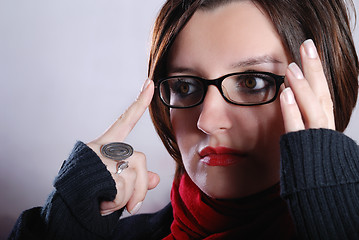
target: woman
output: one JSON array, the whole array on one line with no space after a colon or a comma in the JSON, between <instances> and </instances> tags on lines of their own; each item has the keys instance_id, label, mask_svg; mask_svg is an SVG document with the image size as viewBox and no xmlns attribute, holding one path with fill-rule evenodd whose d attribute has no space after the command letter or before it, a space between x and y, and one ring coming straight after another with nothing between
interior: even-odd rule
<instances>
[{"instance_id":1,"label":"woman","mask_svg":"<svg viewBox=\"0 0 359 240\"><path fill-rule=\"evenodd\" d=\"M24 212L20 217L11 235L10 239L23 239L33 237L48 239L259 239L357 239L359 235L358 185L359 175L358 169L359 151L355 142L342 134L348 122L357 97L359 65L352 40L346 8L343 1L260 1L218 1L204 0L182 1L169 0L164 5L155 23L149 67L149 79L145 83L137 100L101 137L87 144L77 143L69 159L64 163L54 184L55 189L43 208L35 208ZM102 149L111 142L123 142L149 104L152 118L159 135L177 164L176 174L171 194L171 204L155 214L137 215L117 221L125 206L131 214L136 213L145 197L147 190L155 187L159 181L159 176L147 170L144 154L136 152L129 158L116 164Z\"/></svg>"}]
</instances>

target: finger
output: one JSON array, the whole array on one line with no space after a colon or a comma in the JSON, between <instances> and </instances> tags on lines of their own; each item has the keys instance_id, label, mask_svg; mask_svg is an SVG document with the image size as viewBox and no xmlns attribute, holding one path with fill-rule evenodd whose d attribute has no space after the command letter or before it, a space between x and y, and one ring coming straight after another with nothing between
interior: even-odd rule
<instances>
[{"instance_id":1,"label":"finger","mask_svg":"<svg viewBox=\"0 0 359 240\"><path fill-rule=\"evenodd\" d=\"M289 84L294 94L296 102L298 106L304 122L305 128L328 128L328 120L326 115L324 112L323 108L314 93L311 87L308 82L304 77L300 69L295 63L291 63L288 67L286 74Z\"/></svg>"},{"instance_id":2,"label":"finger","mask_svg":"<svg viewBox=\"0 0 359 240\"><path fill-rule=\"evenodd\" d=\"M127 204L126 205L127 211L131 214L136 214L139 209L140 208L145 197L148 189L148 177L145 154L141 153L137 153L136 160L137 161L131 160L131 165L135 170L136 168L137 177L134 186L134 191Z\"/></svg>"},{"instance_id":3,"label":"finger","mask_svg":"<svg viewBox=\"0 0 359 240\"><path fill-rule=\"evenodd\" d=\"M113 201L104 201L100 203L100 211L102 215L106 215L116 211L124 207L127 203L131 197L135 188L135 183L137 175L136 171L134 169L128 168L119 174L113 173L111 174L116 184L117 195Z\"/></svg>"},{"instance_id":4,"label":"finger","mask_svg":"<svg viewBox=\"0 0 359 240\"><path fill-rule=\"evenodd\" d=\"M149 189L145 189L144 184L138 183L140 188L140 189L135 188L135 193L131 198L128 203L126 207L128 212L132 215L136 214L139 210L142 205L144 199L146 194L147 194L147 190L151 190L157 186L160 180L158 174L148 171L148 181L147 188Z\"/></svg>"},{"instance_id":5,"label":"finger","mask_svg":"<svg viewBox=\"0 0 359 240\"><path fill-rule=\"evenodd\" d=\"M305 129L305 128L300 111L296 102L295 99L294 95L290 87L286 88L281 92L280 99L281 108L283 117L284 125L286 133L291 132L293 132Z\"/></svg>"},{"instance_id":6,"label":"finger","mask_svg":"<svg viewBox=\"0 0 359 240\"><path fill-rule=\"evenodd\" d=\"M160 182L160 178L158 174L154 173L155 172L148 171L148 190L151 190L155 188L159 183Z\"/></svg>"},{"instance_id":7,"label":"finger","mask_svg":"<svg viewBox=\"0 0 359 240\"><path fill-rule=\"evenodd\" d=\"M319 95L324 95L329 94L328 85L326 79L320 59L318 55L317 50L312 40L308 38L301 46L300 51L303 68L303 72L309 84L315 93Z\"/></svg>"},{"instance_id":8,"label":"finger","mask_svg":"<svg viewBox=\"0 0 359 240\"><path fill-rule=\"evenodd\" d=\"M129 201L127 205L127 211L132 215L136 214L139 210L142 205L144 199L147 192L147 190L141 187L144 186L139 183L140 185L141 190L139 191L138 192L136 188L134 192L139 194L134 194ZM147 187L148 185L148 190L150 190L156 187L158 184L160 180L158 174L148 171L148 182ZM145 194L140 194L143 193Z\"/></svg>"},{"instance_id":9,"label":"finger","mask_svg":"<svg viewBox=\"0 0 359 240\"><path fill-rule=\"evenodd\" d=\"M328 119L329 127L330 128L334 129L335 127L334 121L333 104L327 81L324 72L322 64L313 41L310 39L305 41L302 45L300 49L301 57L303 68L303 73L318 100L323 108L326 115Z\"/></svg>"},{"instance_id":10,"label":"finger","mask_svg":"<svg viewBox=\"0 0 359 240\"><path fill-rule=\"evenodd\" d=\"M152 99L154 91L154 84L152 80L147 79L144 84L143 89L139 95L136 100L116 121L104 134L103 137L106 141L110 142L115 141L123 141L131 131L143 114L149 105Z\"/></svg>"},{"instance_id":11,"label":"finger","mask_svg":"<svg viewBox=\"0 0 359 240\"><path fill-rule=\"evenodd\" d=\"M134 194L129 201L127 205L127 209L130 214L132 215L137 213L141 206L146 195L148 190L154 189L159 183L160 179L159 175L150 171L147 171L148 183L145 185L146 184L142 184L139 180L137 189L135 185L135 192ZM147 190L145 188L147 184Z\"/></svg>"},{"instance_id":12,"label":"finger","mask_svg":"<svg viewBox=\"0 0 359 240\"><path fill-rule=\"evenodd\" d=\"M114 174L117 170L113 171L112 175L116 183L117 193L115 200L110 202L105 202L101 203L101 210L104 212L114 211L120 209L126 205L129 212L133 211L132 210L138 202L142 202L145 197L148 187L148 182L146 162L146 158L144 154L140 152L135 152L132 156L127 159L129 163L129 167L122 171L121 174Z\"/></svg>"}]
</instances>

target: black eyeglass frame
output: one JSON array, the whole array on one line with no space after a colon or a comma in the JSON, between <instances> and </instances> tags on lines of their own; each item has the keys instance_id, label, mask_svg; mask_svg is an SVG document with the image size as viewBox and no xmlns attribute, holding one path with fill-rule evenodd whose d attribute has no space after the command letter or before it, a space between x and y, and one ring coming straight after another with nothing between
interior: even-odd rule
<instances>
[{"instance_id":1,"label":"black eyeglass frame","mask_svg":"<svg viewBox=\"0 0 359 240\"><path fill-rule=\"evenodd\" d=\"M156 83L155 87L158 91L159 96L163 104L171 108L183 109L190 108L197 106L203 103L209 86L212 85L216 86L219 91L226 102L236 105L241 106L254 106L267 104L273 102L277 98L279 91L280 87L284 82L285 76L277 75L273 73L269 72L255 71L249 71L247 72L236 72L227 74L216 79L209 80L197 76L185 75L180 75L167 77L160 80ZM245 75L248 74L258 74L267 75L271 77L275 80L276 89L275 94L272 99L264 102L258 103L239 103L233 102L226 97L223 92L222 87L222 82L227 78L234 75ZM170 79L174 79L177 78L190 78L199 80L204 86L203 96L200 101L195 104L188 106L183 107L179 106L174 106L167 104L163 98L159 89L162 82Z\"/></svg>"}]
</instances>

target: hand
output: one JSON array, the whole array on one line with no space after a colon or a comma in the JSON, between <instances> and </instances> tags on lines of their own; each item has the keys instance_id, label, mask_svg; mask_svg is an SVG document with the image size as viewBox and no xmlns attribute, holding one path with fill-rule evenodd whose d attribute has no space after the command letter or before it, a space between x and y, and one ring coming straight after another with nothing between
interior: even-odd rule
<instances>
[{"instance_id":1,"label":"hand","mask_svg":"<svg viewBox=\"0 0 359 240\"><path fill-rule=\"evenodd\" d=\"M333 109L333 104L328 86L321 62L316 49L312 40L306 40L302 45L300 49L301 58L303 69L303 73L295 63L291 63L288 67L286 74L286 81L287 88L282 91L280 98L281 106L286 133L312 128L325 128L335 130L335 123Z\"/></svg>"},{"instance_id":2,"label":"hand","mask_svg":"<svg viewBox=\"0 0 359 240\"><path fill-rule=\"evenodd\" d=\"M134 214L138 211L143 201L148 190L155 188L159 182L159 176L153 172L147 171L146 162L146 158L144 154L136 151L132 156L125 160L129 162L129 167L121 172L121 174L116 174L116 162L101 155L100 150L102 145L113 142L123 142L141 117L149 105L153 96L154 90L154 85L152 80L146 80L142 90L137 99L116 121L103 135L87 144L99 156L110 172L116 184L117 192L116 198L112 201L105 201L100 204L100 211L103 216L107 215L126 206L128 212Z\"/></svg>"}]
</instances>

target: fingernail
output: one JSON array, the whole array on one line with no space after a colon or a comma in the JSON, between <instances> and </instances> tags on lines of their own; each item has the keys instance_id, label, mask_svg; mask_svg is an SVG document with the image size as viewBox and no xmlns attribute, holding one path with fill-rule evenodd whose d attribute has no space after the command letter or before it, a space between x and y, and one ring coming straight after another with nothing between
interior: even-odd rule
<instances>
[{"instance_id":1,"label":"fingernail","mask_svg":"<svg viewBox=\"0 0 359 240\"><path fill-rule=\"evenodd\" d=\"M304 78L303 74L301 70L296 63L292 62L294 63L289 64L288 68L297 79L304 79Z\"/></svg>"},{"instance_id":2,"label":"fingernail","mask_svg":"<svg viewBox=\"0 0 359 240\"><path fill-rule=\"evenodd\" d=\"M146 79L146 80L143 85L141 89L141 92L147 88L147 87L150 83L150 79Z\"/></svg>"},{"instance_id":3,"label":"fingernail","mask_svg":"<svg viewBox=\"0 0 359 240\"><path fill-rule=\"evenodd\" d=\"M317 50L313 41L314 40L309 39L305 41L304 40L303 44L305 51L308 57L314 59L315 57L316 59L318 55Z\"/></svg>"},{"instance_id":4,"label":"fingernail","mask_svg":"<svg viewBox=\"0 0 359 240\"><path fill-rule=\"evenodd\" d=\"M285 88L282 92L282 96L284 97L284 101L288 104L294 104L295 102L295 100L294 95L290 87Z\"/></svg>"},{"instance_id":5,"label":"fingernail","mask_svg":"<svg viewBox=\"0 0 359 240\"><path fill-rule=\"evenodd\" d=\"M101 213L101 216L106 216L111 214L115 211L107 211L109 212L105 212Z\"/></svg>"},{"instance_id":6,"label":"fingernail","mask_svg":"<svg viewBox=\"0 0 359 240\"><path fill-rule=\"evenodd\" d=\"M141 207L143 202L142 201L138 203L137 203L135 207L129 212L132 216L133 215L137 213Z\"/></svg>"}]
</instances>

